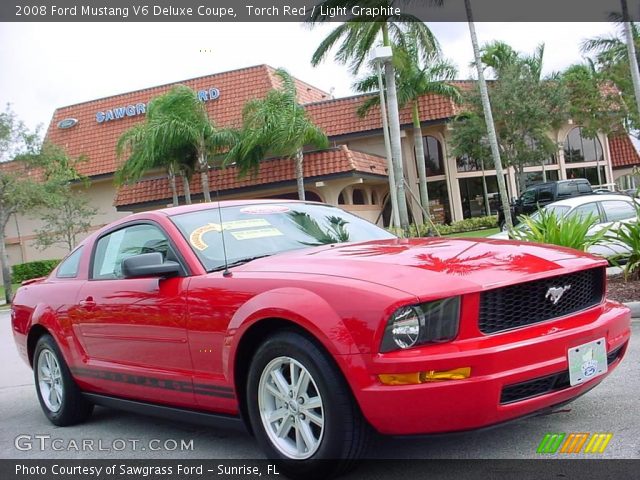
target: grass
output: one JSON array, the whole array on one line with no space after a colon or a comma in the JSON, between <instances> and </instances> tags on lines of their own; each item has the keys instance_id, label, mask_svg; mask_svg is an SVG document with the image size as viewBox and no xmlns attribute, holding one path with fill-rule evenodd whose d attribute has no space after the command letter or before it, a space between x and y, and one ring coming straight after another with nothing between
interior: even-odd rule
<instances>
[{"instance_id":1,"label":"grass","mask_svg":"<svg viewBox=\"0 0 640 480\"><path fill-rule=\"evenodd\" d=\"M456 233L445 235L442 236L446 237L459 237L463 238L478 237L486 237L495 234L499 232L499 227L494 227L496 228L485 229L466 232Z\"/></svg>"}]
</instances>

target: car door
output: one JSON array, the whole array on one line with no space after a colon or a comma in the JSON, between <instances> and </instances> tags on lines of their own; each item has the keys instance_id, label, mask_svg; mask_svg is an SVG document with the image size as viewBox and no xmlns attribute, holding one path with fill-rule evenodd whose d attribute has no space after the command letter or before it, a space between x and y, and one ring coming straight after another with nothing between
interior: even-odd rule
<instances>
[{"instance_id":1,"label":"car door","mask_svg":"<svg viewBox=\"0 0 640 480\"><path fill-rule=\"evenodd\" d=\"M83 370L75 374L91 378L83 380L96 389L109 394L149 400L156 402L189 405L193 405L193 391L190 373L192 368L186 334L186 295L189 279L185 274L171 278L123 278L121 261L132 255L159 251L166 257L180 261L168 237L157 224L149 222L128 225L105 234L96 240L92 254L88 279L81 288L75 322L76 331L86 355L86 364Z\"/></svg>"},{"instance_id":2,"label":"car door","mask_svg":"<svg viewBox=\"0 0 640 480\"><path fill-rule=\"evenodd\" d=\"M604 217L604 221L603 226L608 227L611 234L615 235L617 231L621 228L624 223L633 221L637 221L636 211L632 203L632 199L622 199L618 200L605 200L600 202L601 209ZM607 247L611 253L607 255L622 254L628 253L628 248L623 245L612 240L607 243Z\"/></svg>"}]
</instances>

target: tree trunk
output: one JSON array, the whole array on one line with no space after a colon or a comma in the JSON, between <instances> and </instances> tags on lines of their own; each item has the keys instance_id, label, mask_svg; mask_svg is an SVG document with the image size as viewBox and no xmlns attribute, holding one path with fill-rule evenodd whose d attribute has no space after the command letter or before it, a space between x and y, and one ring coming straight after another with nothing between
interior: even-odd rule
<instances>
[{"instance_id":1,"label":"tree trunk","mask_svg":"<svg viewBox=\"0 0 640 480\"><path fill-rule=\"evenodd\" d=\"M488 194L488 190L486 180L486 175L484 166L484 162L481 158L482 179L483 195L484 204L485 208L485 215L487 216L491 215L490 203L489 201Z\"/></svg>"},{"instance_id":2,"label":"tree trunk","mask_svg":"<svg viewBox=\"0 0 640 480\"><path fill-rule=\"evenodd\" d=\"M630 66L631 76L633 84L637 110L640 116L640 75L634 40L629 15L628 8L626 0L621 0L624 28L627 50Z\"/></svg>"},{"instance_id":3,"label":"tree trunk","mask_svg":"<svg viewBox=\"0 0 640 480\"><path fill-rule=\"evenodd\" d=\"M10 268L9 260L6 249L5 238L5 228L7 221L5 218L0 218L0 261L3 278L3 284L5 292L5 299L7 304L11 303L13 294L12 289L11 269Z\"/></svg>"},{"instance_id":4,"label":"tree trunk","mask_svg":"<svg viewBox=\"0 0 640 480\"><path fill-rule=\"evenodd\" d=\"M392 62L389 60L385 62L385 79L387 87L390 134L390 139L398 204L398 209L401 227L408 235L409 227L409 216L407 207L402 155L401 135L398 103L395 76L395 71ZM390 41L386 23L383 28L384 45L390 46Z\"/></svg>"},{"instance_id":5,"label":"tree trunk","mask_svg":"<svg viewBox=\"0 0 640 480\"><path fill-rule=\"evenodd\" d=\"M294 161L295 161L295 171L297 187L298 194L299 200L304 201L305 199L304 176L304 164L303 166L304 155L302 149L299 149L296 153Z\"/></svg>"},{"instance_id":6,"label":"tree trunk","mask_svg":"<svg viewBox=\"0 0 640 480\"><path fill-rule=\"evenodd\" d=\"M188 205L192 204L190 188L190 184L189 179L186 175L182 175L184 193L185 195L185 201L187 205Z\"/></svg>"},{"instance_id":7,"label":"tree trunk","mask_svg":"<svg viewBox=\"0 0 640 480\"><path fill-rule=\"evenodd\" d=\"M400 227L400 222L398 208L397 192L395 186L395 178L389 133L389 129L385 95L385 89L382 78L382 69L379 62L376 66L380 95L380 104L384 139L387 161L387 165L389 188L389 197L391 204L392 213L390 221L390 226Z\"/></svg>"},{"instance_id":8,"label":"tree trunk","mask_svg":"<svg viewBox=\"0 0 640 480\"><path fill-rule=\"evenodd\" d=\"M413 104L413 131L417 166L419 181L420 202L423 208L430 217L429 198L428 194L427 175L423 138L421 127L417 100Z\"/></svg>"},{"instance_id":9,"label":"tree trunk","mask_svg":"<svg viewBox=\"0 0 640 480\"><path fill-rule=\"evenodd\" d=\"M211 201L208 172L208 164L205 153L204 148L204 141L202 141L199 147L198 156L198 161L200 169L201 181L204 198L205 202L211 202Z\"/></svg>"},{"instance_id":10,"label":"tree trunk","mask_svg":"<svg viewBox=\"0 0 640 480\"><path fill-rule=\"evenodd\" d=\"M179 202L176 185L175 174L172 168L170 168L168 174L169 179L169 183L172 194L172 199L173 205L171 206L178 206Z\"/></svg>"},{"instance_id":11,"label":"tree trunk","mask_svg":"<svg viewBox=\"0 0 640 480\"><path fill-rule=\"evenodd\" d=\"M388 105L390 129L390 136L395 177L398 202L398 209L402 228L408 232L409 226L409 217L407 207L404 177L402 152L400 122L396 88L394 67L389 61L385 65L385 77L388 88Z\"/></svg>"},{"instance_id":12,"label":"tree trunk","mask_svg":"<svg viewBox=\"0 0 640 480\"><path fill-rule=\"evenodd\" d=\"M473 21L473 17L470 0L465 0L465 6L470 34L474 53L474 58L478 76L478 80L487 130L496 173L502 208L504 212L505 223L508 230L513 229L513 223L511 215L510 204L506 187L500 154L487 87L484 75L479 46Z\"/></svg>"}]
</instances>

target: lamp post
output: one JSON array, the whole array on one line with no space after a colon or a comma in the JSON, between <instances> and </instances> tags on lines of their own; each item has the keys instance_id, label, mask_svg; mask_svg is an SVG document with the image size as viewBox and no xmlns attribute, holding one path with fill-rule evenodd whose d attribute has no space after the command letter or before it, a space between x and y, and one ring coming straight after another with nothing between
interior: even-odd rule
<instances>
[{"instance_id":1,"label":"lamp post","mask_svg":"<svg viewBox=\"0 0 640 480\"><path fill-rule=\"evenodd\" d=\"M381 47L376 47L372 53L371 59L379 64L384 64L389 118L389 130L391 157L391 161L393 169L395 190L397 198L397 207L400 225L407 234L409 230L409 218L407 208L402 158L401 139L399 112L397 97L394 68L391 61L393 56L391 47L387 46Z\"/></svg>"},{"instance_id":2,"label":"lamp post","mask_svg":"<svg viewBox=\"0 0 640 480\"><path fill-rule=\"evenodd\" d=\"M390 140L385 96L384 89L384 85L382 77L382 65L384 61L392 56L391 47L377 47L372 51L371 60L375 63L377 73L379 89L380 105L387 164L389 187L389 193L392 209L391 224L397 227L401 226L398 208L395 181L395 177Z\"/></svg>"}]
</instances>

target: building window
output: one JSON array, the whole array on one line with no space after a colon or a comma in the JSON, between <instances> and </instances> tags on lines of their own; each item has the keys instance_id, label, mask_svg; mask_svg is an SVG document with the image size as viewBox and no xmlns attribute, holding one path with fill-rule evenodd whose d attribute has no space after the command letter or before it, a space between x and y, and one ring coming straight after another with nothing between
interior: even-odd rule
<instances>
[{"instance_id":1,"label":"building window","mask_svg":"<svg viewBox=\"0 0 640 480\"><path fill-rule=\"evenodd\" d=\"M341 192L338 197L338 203L339 205L343 205L347 202L345 202L345 198L343 192Z\"/></svg>"},{"instance_id":2,"label":"building window","mask_svg":"<svg viewBox=\"0 0 640 480\"><path fill-rule=\"evenodd\" d=\"M605 170L603 166L599 167L600 171L600 178L598 178L598 171L596 167L587 167L567 168L566 173L568 179L586 178L590 184L594 186L601 185L607 183L606 179Z\"/></svg>"},{"instance_id":3,"label":"building window","mask_svg":"<svg viewBox=\"0 0 640 480\"><path fill-rule=\"evenodd\" d=\"M564 147L565 162L570 163L581 162L604 161L603 149L597 137L592 139L587 138L582 135L582 127L574 127L568 134L565 140Z\"/></svg>"},{"instance_id":4,"label":"building window","mask_svg":"<svg viewBox=\"0 0 640 480\"><path fill-rule=\"evenodd\" d=\"M444 163L443 159L442 146L440 142L436 137L430 136L423 136L423 145L425 158L424 158L426 170L428 176L439 175L444 175Z\"/></svg>"},{"instance_id":5,"label":"building window","mask_svg":"<svg viewBox=\"0 0 640 480\"><path fill-rule=\"evenodd\" d=\"M360 189L353 189L352 194L353 204L356 205L364 205L366 204L364 192Z\"/></svg>"},{"instance_id":6,"label":"building window","mask_svg":"<svg viewBox=\"0 0 640 480\"><path fill-rule=\"evenodd\" d=\"M467 155L465 155L456 158L457 167L457 171L460 172L476 171L479 170L479 162Z\"/></svg>"},{"instance_id":7,"label":"building window","mask_svg":"<svg viewBox=\"0 0 640 480\"><path fill-rule=\"evenodd\" d=\"M496 175L486 176L487 196L489 207L489 213L487 213L486 204L483 192L482 176L459 179L460 192L463 214L464 218L478 217L497 214L499 206L499 194Z\"/></svg>"},{"instance_id":8,"label":"building window","mask_svg":"<svg viewBox=\"0 0 640 480\"><path fill-rule=\"evenodd\" d=\"M429 207L430 213L435 223L449 223L451 219L449 201L447 186L445 181L430 181L427 185L429 200Z\"/></svg>"},{"instance_id":9,"label":"building window","mask_svg":"<svg viewBox=\"0 0 640 480\"><path fill-rule=\"evenodd\" d=\"M522 177L524 184L524 188L528 187L535 184L542 183L544 180L542 171L537 171L535 172L528 172L524 173ZM546 176L546 181L555 181L559 179L558 170L547 170L545 173Z\"/></svg>"}]
</instances>

